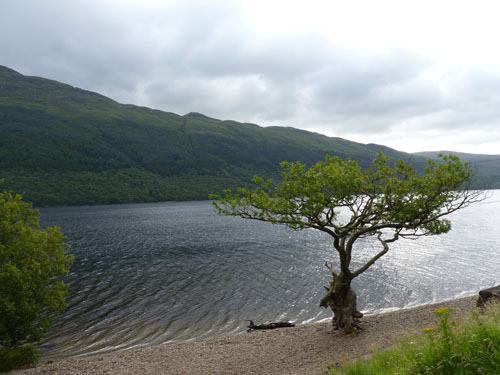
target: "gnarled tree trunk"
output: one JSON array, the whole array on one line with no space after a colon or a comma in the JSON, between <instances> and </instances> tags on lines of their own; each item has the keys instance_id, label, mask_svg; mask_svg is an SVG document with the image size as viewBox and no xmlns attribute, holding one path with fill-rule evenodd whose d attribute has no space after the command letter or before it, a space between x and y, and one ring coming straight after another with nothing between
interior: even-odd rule
<instances>
[{"instance_id":1,"label":"gnarled tree trunk","mask_svg":"<svg viewBox=\"0 0 500 375\"><path fill-rule=\"evenodd\" d=\"M345 276L342 272L338 275L332 272L333 278L333 282L330 282L330 287L325 287L327 290L327 294L321 299L320 306L327 308L330 307L334 314L332 323L336 329L340 329L347 333L355 333L360 328L358 324L358 319L364 315L357 310L356 299L356 294L351 287L352 276Z\"/></svg>"}]
</instances>

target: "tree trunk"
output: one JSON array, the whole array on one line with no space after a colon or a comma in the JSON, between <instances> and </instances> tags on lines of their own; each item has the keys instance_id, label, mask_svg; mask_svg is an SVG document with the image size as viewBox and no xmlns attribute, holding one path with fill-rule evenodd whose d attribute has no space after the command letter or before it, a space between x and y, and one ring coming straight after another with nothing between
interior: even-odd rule
<instances>
[{"instance_id":1,"label":"tree trunk","mask_svg":"<svg viewBox=\"0 0 500 375\"><path fill-rule=\"evenodd\" d=\"M347 333L355 333L360 328L358 324L358 319L364 315L357 310L356 299L356 294L351 287L352 278L341 273L333 276L333 282L331 282L329 287L325 287L327 290L327 294L321 299L320 306L325 307L330 307L334 314L332 323L336 329L340 329Z\"/></svg>"}]
</instances>

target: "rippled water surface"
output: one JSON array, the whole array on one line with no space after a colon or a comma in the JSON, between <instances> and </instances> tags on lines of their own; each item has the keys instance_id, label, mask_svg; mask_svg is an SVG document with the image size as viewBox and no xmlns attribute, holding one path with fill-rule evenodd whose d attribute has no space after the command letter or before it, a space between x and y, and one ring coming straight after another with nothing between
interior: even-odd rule
<instances>
[{"instance_id":1,"label":"rippled water surface","mask_svg":"<svg viewBox=\"0 0 500 375\"><path fill-rule=\"evenodd\" d=\"M281 226L218 215L210 202L185 202L179 203L135 204L106 206L41 208L42 226L59 226L68 238L75 261L68 279L71 285L66 313L62 314L44 341L45 358L51 358L80 355L245 332L246 318L257 322L289 320L298 324L329 319L332 313L317 306L330 277L323 262L336 260L329 237L312 230L294 231ZM449 234L412 240L401 240L391 246L391 251L355 281L359 306L364 312L373 313L475 294L479 289L500 284L500 191L495 191L492 198L451 215L453 229ZM359 243L354 257L360 261L365 260L378 249L376 241L366 240Z\"/></svg>"}]
</instances>

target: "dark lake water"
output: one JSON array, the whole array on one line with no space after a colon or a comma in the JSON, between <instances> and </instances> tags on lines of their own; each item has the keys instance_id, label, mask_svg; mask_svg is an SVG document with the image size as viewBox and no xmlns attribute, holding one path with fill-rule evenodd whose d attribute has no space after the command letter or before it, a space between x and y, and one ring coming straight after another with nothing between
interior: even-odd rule
<instances>
[{"instance_id":1,"label":"dark lake water","mask_svg":"<svg viewBox=\"0 0 500 375\"><path fill-rule=\"evenodd\" d=\"M246 318L258 322L288 320L300 324L331 319L331 312L318 306L330 276L323 262L337 262L330 238L313 230L294 231L281 226L218 215L210 202L194 202L46 208L40 209L42 226L59 226L68 238L75 261L68 279L71 284L67 308L44 340L45 359L120 350L156 344L170 343L245 332ZM476 294L479 289L500 284L500 191L494 191L489 199L451 215L453 229L449 234L413 240L401 240L393 244L389 253L355 281L359 307L366 313L374 313ZM358 244L354 257L359 261L365 260L378 249L376 240L364 240Z\"/></svg>"}]
</instances>

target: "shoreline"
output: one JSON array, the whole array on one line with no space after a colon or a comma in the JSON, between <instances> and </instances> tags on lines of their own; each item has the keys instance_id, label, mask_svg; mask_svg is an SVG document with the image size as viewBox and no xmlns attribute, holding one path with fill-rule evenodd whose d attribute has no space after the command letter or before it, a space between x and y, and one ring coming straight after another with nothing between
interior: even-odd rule
<instances>
[{"instance_id":1,"label":"shoreline","mask_svg":"<svg viewBox=\"0 0 500 375\"><path fill-rule=\"evenodd\" d=\"M36 367L13 371L12 375L65 374L173 374L177 375L216 374L298 374L324 375L329 366L340 366L349 361L391 346L404 339L434 325L433 310L443 306L452 308L451 320L460 320L476 310L477 295L447 301L365 316L361 320L362 332L355 336L348 336L332 329L331 322L311 323L297 326L266 331L254 331L238 335L192 341L181 343L160 345L81 357L73 357L46 362L42 360Z\"/></svg>"}]
</instances>

